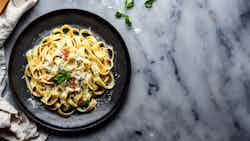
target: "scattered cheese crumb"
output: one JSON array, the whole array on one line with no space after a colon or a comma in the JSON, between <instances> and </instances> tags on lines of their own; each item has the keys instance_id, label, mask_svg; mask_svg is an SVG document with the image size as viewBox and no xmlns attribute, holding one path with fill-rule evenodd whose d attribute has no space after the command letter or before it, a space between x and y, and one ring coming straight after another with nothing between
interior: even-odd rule
<instances>
[{"instance_id":1,"label":"scattered cheese crumb","mask_svg":"<svg viewBox=\"0 0 250 141\"><path fill-rule=\"evenodd\" d=\"M140 28L136 28L134 29L135 33L139 34L141 31L141 29Z\"/></svg>"}]
</instances>

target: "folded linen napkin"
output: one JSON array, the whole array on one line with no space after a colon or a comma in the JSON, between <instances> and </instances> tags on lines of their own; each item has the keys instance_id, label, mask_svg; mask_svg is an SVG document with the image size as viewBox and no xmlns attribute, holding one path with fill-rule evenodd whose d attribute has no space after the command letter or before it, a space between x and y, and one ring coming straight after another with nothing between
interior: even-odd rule
<instances>
[{"instance_id":1,"label":"folded linen napkin","mask_svg":"<svg viewBox=\"0 0 250 141\"><path fill-rule=\"evenodd\" d=\"M3 14L0 15L0 140L3 139L11 141L44 141L47 139L47 135L44 133L40 131L38 131L36 125L30 121L29 120L24 114L16 110L5 98L1 96L6 85L6 79L7 75L6 70L6 64L4 54L4 50L3 46L5 41L12 31L17 23L19 19L23 14L37 3L37 0L10 0Z\"/></svg>"}]
</instances>

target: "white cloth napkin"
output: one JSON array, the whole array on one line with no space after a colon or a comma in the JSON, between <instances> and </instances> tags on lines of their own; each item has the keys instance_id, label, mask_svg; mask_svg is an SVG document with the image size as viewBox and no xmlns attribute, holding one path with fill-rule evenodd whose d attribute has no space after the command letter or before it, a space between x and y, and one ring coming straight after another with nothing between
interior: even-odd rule
<instances>
[{"instance_id":1,"label":"white cloth napkin","mask_svg":"<svg viewBox=\"0 0 250 141\"><path fill-rule=\"evenodd\" d=\"M0 141L2 137L6 140L13 141L45 141L47 138L47 134L37 130L37 126L33 123L22 113L18 111L3 97L1 97L3 91L6 85L6 80L7 76L6 69L6 64L4 54L4 48L3 46L5 41L13 30L19 19L23 14L37 3L37 0L10 0L7 6L7 7L2 15L0 15Z\"/></svg>"}]
</instances>

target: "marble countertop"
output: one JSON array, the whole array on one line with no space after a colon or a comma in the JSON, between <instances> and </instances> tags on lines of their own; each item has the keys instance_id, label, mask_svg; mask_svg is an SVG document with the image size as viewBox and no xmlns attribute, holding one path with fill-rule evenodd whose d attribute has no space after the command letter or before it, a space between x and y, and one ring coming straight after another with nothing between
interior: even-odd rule
<instances>
[{"instance_id":1,"label":"marble countertop","mask_svg":"<svg viewBox=\"0 0 250 141\"><path fill-rule=\"evenodd\" d=\"M18 34L27 24L35 18L52 10L64 8L74 8L87 10L97 14L103 17L115 26L120 32L127 44L131 58L132 64L132 80L127 100L121 110L111 122L94 132L69 137L69 136L50 134L48 141L85 141L89 140L102 141L163 141L167 140L172 141L233 141L238 140L245 141L250 140L250 43L250 1L246 0L156 0L152 9L146 9L143 4L143 0L135 0L136 4L134 8L128 11L133 24L133 28L129 30L122 20L116 20L114 16L116 9L123 9L123 0L40 0L37 6L23 16L17 27L7 42L6 47L6 56L9 58L10 51ZM9 87L4 92L9 93Z\"/></svg>"}]
</instances>

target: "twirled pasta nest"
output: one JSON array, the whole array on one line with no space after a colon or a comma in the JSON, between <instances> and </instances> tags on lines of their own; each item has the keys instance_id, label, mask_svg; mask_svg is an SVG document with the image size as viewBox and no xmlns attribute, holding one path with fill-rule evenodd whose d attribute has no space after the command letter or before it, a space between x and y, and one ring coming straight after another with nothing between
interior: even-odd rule
<instances>
[{"instance_id":1,"label":"twirled pasta nest","mask_svg":"<svg viewBox=\"0 0 250 141\"><path fill-rule=\"evenodd\" d=\"M113 89L115 82L112 72L114 56L113 48L107 45L102 41L98 41L88 29L80 29L74 28L68 25L63 25L62 27L54 29L51 34L43 38L40 43L26 53L27 65L25 71L25 77L28 88L33 95L40 98L41 102L48 108L65 117L72 115L75 111L84 112L90 112L95 108L97 103L95 99L96 95L102 95L106 89Z\"/></svg>"}]
</instances>

